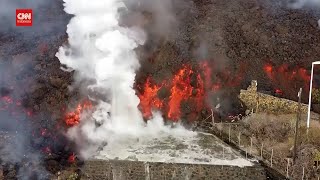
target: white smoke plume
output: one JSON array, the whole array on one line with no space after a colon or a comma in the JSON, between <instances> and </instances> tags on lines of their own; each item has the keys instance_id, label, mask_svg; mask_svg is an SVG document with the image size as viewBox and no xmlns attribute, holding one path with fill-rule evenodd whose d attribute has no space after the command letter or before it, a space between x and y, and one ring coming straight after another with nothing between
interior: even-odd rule
<instances>
[{"instance_id":1,"label":"white smoke plume","mask_svg":"<svg viewBox=\"0 0 320 180\"><path fill-rule=\"evenodd\" d=\"M318 15L317 15L319 19L320 2L320 0L295 0L293 3L289 4L289 7L293 9L311 9L316 10ZM320 18L318 21L318 27L320 27Z\"/></svg>"},{"instance_id":2,"label":"white smoke plume","mask_svg":"<svg viewBox=\"0 0 320 180\"><path fill-rule=\"evenodd\" d=\"M178 26L179 21L178 21L174 12L174 8L178 6L180 7L183 6L188 6L185 4L187 3L180 0L160 0L162 1L156 0L124 0L125 4L131 9L133 9L138 10L133 13L133 12L130 13L130 17L127 17L127 21L131 21L128 23L143 21L144 17L143 18L142 12L152 12L152 16L153 22L151 27L148 27L148 32L159 36L165 37L171 35Z\"/></svg>"},{"instance_id":3,"label":"white smoke plume","mask_svg":"<svg viewBox=\"0 0 320 180\"><path fill-rule=\"evenodd\" d=\"M83 116L79 125L70 129L67 135L72 139L80 146L80 155L84 158L88 158L94 155L98 148L111 141L121 141L120 138L136 137L155 133L154 123L158 125L158 130L162 131L166 129L163 125L161 115L157 115L155 122L146 124L143 121L142 115L138 108L139 100L135 93L133 87L135 79L135 73L139 67L139 61L135 53L135 49L146 41L146 36L144 32L141 28L133 26L126 28L120 26L119 23L120 12L125 11L127 7L124 3L118 0L93 0L89 2L86 0L64 0L66 12L74 15L68 26L67 32L69 36L69 47L61 47L57 55L61 63L66 65L78 73L77 80L93 79L96 83L87 87L90 91L97 91L105 96L104 100L95 100L99 102L91 118ZM148 129L149 126L152 130Z\"/></svg>"},{"instance_id":4,"label":"white smoke plume","mask_svg":"<svg viewBox=\"0 0 320 180\"><path fill-rule=\"evenodd\" d=\"M54 0L50 1L36 0L29 1L21 0L14 0L16 1L8 0L0 0L0 21L2 25L0 27L0 35L6 35L4 36L12 35L22 40L29 40L28 44L35 41L39 39L43 40L47 40L54 41L56 36L60 34L65 31L65 25L68 19L65 14L58 11L52 11L54 12L59 12L53 15L51 11L48 16L48 9L61 9L61 0ZM15 23L16 16L15 13L16 9L26 9L33 9L33 26L26 28L17 27ZM1 44L0 46L5 46Z\"/></svg>"},{"instance_id":5,"label":"white smoke plume","mask_svg":"<svg viewBox=\"0 0 320 180\"><path fill-rule=\"evenodd\" d=\"M306 7L309 8L320 8L320 0L297 0L292 3L290 5L291 8L298 9Z\"/></svg>"}]
</instances>

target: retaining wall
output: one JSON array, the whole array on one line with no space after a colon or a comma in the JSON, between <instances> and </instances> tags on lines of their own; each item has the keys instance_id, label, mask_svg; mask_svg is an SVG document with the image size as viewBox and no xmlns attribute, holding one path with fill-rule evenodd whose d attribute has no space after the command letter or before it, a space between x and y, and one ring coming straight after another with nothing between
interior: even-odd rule
<instances>
[{"instance_id":1,"label":"retaining wall","mask_svg":"<svg viewBox=\"0 0 320 180\"><path fill-rule=\"evenodd\" d=\"M122 161L114 160L110 161L104 160L90 160L86 161L82 169L84 174L81 179L86 180L156 180L185 180L190 179L194 180L198 179L209 180L261 180L266 179L266 174L264 168L258 165L246 167L229 166L211 165L189 164L176 164L166 163L150 162L148 163L136 161Z\"/></svg>"},{"instance_id":2,"label":"retaining wall","mask_svg":"<svg viewBox=\"0 0 320 180\"><path fill-rule=\"evenodd\" d=\"M298 102L282 98L280 98L266 94L261 93L257 92L257 83L256 81L252 81L251 85L249 86L247 90L241 90L240 93L239 97L244 103L247 107L248 109L252 109L256 112L267 112L271 113L284 114L297 113L298 109ZM308 105L304 104L301 104L301 112L303 113L307 113L308 111Z\"/></svg>"}]
</instances>

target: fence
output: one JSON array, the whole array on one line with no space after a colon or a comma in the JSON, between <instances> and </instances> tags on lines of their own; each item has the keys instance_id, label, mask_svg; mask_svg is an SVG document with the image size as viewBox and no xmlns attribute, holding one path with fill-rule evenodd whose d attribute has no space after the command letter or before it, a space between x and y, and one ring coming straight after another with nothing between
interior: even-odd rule
<instances>
[{"instance_id":1,"label":"fence","mask_svg":"<svg viewBox=\"0 0 320 180\"><path fill-rule=\"evenodd\" d=\"M209 131L231 145L236 147L241 150L245 154L246 158L252 157L263 162L268 166L277 171L284 176L290 180L292 174L294 173L293 160L292 158L282 157L273 150L275 149L270 149L263 144L263 142L258 142L255 137L251 135L248 131L246 131L240 123L218 123L214 122L214 118L212 114L205 120L208 120L211 116L212 120L211 122L205 121L209 123L205 127L211 127ZM308 179L305 174L305 170L303 166L302 169L301 180ZM231 118L235 120L243 118L238 116ZM320 179L318 176L316 179Z\"/></svg>"}]
</instances>

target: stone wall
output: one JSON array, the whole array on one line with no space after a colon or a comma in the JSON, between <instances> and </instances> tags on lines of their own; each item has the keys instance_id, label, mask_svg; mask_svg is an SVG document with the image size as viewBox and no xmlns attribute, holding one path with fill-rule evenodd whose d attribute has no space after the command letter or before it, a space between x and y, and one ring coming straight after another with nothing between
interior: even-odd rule
<instances>
[{"instance_id":1,"label":"stone wall","mask_svg":"<svg viewBox=\"0 0 320 180\"><path fill-rule=\"evenodd\" d=\"M257 81L252 81L251 85L246 89L248 90L241 90L240 93L239 97L250 110L252 109L256 112L267 112L280 114L295 113L298 111L298 102L297 102L290 100L269 95L257 92ZM301 104L301 112L303 113L307 113L308 111L308 105L304 104Z\"/></svg>"},{"instance_id":2,"label":"stone wall","mask_svg":"<svg viewBox=\"0 0 320 180\"><path fill-rule=\"evenodd\" d=\"M120 161L114 160L110 161L104 160L90 160L85 162L82 170L84 174L83 174L81 179L86 180L132 180L156 180L160 179L163 180L167 179L174 180L197 179L220 180L253 180L251 179L261 180L266 179L265 171L262 167L258 165L246 167L228 166L209 165L191 164L182 164L160 163L154 162L148 163L136 161Z\"/></svg>"}]
</instances>

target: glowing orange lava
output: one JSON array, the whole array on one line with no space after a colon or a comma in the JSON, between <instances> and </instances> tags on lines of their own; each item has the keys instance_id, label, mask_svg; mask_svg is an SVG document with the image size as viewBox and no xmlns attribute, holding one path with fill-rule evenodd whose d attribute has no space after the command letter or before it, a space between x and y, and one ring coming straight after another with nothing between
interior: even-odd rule
<instances>
[{"instance_id":1,"label":"glowing orange lava","mask_svg":"<svg viewBox=\"0 0 320 180\"><path fill-rule=\"evenodd\" d=\"M297 82L302 82L304 86L304 89L307 90L309 89L310 76L306 69L298 67L291 67L291 68L286 64L281 65L277 67L275 67L270 64L266 64L263 69L271 81L277 88L275 89L275 93L279 94L283 94L283 92L278 88L284 89L295 86Z\"/></svg>"},{"instance_id":2,"label":"glowing orange lava","mask_svg":"<svg viewBox=\"0 0 320 180\"><path fill-rule=\"evenodd\" d=\"M275 93L281 95L283 94L282 90L278 89L277 90L276 88Z\"/></svg>"},{"instance_id":3,"label":"glowing orange lava","mask_svg":"<svg viewBox=\"0 0 320 180\"><path fill-rule=\"evenodd\" d=\"M7 96L3 96L2 99L5 103L10 104L14 103L13 102L13 99L11 97Z\"/></svg>"},{"instance_id":4,"label":"glowing orange lava","mask_svg":"<svg viewBox=\"0 0 320 180\"><path fill-rule=\"evenodd\" d=\"M272 78L272 73L273 69L272 65L268 64L267 63L264 67L264 71L265 71L269 78Z\"/></svg>"},{"instance_id":5,"label":"glowing orange lava","mask_svg":"<svg viewBox=\"0 0 320 180\"><path fill-rule=\"evenodd\" d=\"M65 121L66 125L70 126L74 126L78 124L79 124L80 120L80 117L83 111L87 110L92 108L92 103L89 101L84 101L83 103L79 104L78 105L76 109L72 112L67 113L65 117Z\"/></svg>"},{"instance_id":6,"label":"glowing orange lava","mask_svg":"<svg viewBox=\"0 0 320 180\"><path fill-rule=\"evenodd\" d=\"M160 86L152 84L151 78L149 76L142 87L142 92L139 96L140 100L140 105L139 105L145 119L150 119L152 116L152 109L157 109L162 111L168 120L177 121L182 117L182 104L186 103L189 109L189 112L186 117L188 119L195 119L202 110L207 108L205 101L208 92L212 92L214 93L218 91L223 87L236 86L240 84L242 77L242 73L235 73L235 75L225 69L220 72L220 76L217 75L218 71L214 73L213 65L206 61L202 61L199 65L199 67L192 67L189 65L183 65L173 76L171 81L166 82L162 82ZM158 93L162 87L171 93L165 97L159 98Z\"/></svg>"},{"instance_id":7,"label":"glowing orange lava","mask_svg":"<svg viewBox=\"0 0 320 180\"><path fill-rule=\"evenodd\" d=\"M209 65L207 61L203 61L200 65L201 69L203 70L204 76L205 86L207 89L211 89L211 82L212 70Z\"/></svg>"},{"instance_id":8,"label":"glowing orange lava","mask_svg":"<svg viewBox=\"0 0 320 180\"><path fill-rule=\"evenodd\" d=\"M193 88L192 87L190 83L191 83L190 77L193 72L188 66L184 66L174 77L172 82L172 86L170 91L171 93L171 97L170 95L169 101L168 108L169 106L168 114L168 118L175 121L179 119L181 115L181 112L180 105L182 101L187 99L191 97Z\"/></svg>"},{"instance_id":9,"label":"glowing orange lava","mask_svg":"<svg viewBox=\"0 0 320 180\"><path fill-rule=\"evenodd\" d=\"M44 147L42 150L42 152L47 153L45 154L50 154L51 153L51 149L47 146L48 147Z\"/></svg>"},{"instance_id":10,"label":"glowing orange lava","mask_svg":"<svg viewBox=\"0 0 320 180\"><path fill-rule=\"evenodd\" d=\"M76 161L76 157L75 153L72 153L68 158L68 162L70 163L74 163Z\"/></svg>"},{"instance_id":11,"label":"glowing orange lava","mask_svg":"<svg viewBox=\"0 0 320 180\"><path fill-rule=\"evenodd\" d=\"M202 110L207 109L205 101L206 97L210 94L218 93L223 89L239 87L247 71L248 64L244 63L240 64L236 69L232 70L214 65L214 61L201 61L198 66L184 65L173 74L172 79L173 80L160 83L162 85L153 84L151 78L148 77L142 87L142 92L139 96L140 100L140 105L139 105L145 119L150 119L152 116L152 110L157 109L163 112L164 116L169 120L176 121L180 119L181 117L189 119L195 119ZM308 85L310 80L310 76L305 68L293 67L289 68L289 65L283 65L276 67L268 63L264 65L263 70L271 81L273 86L275 87L274 92L279 95L286 95L284 89L289 89L296 86L295 82L303 82L307 86L303 89L308 89ZM161 98L158 97L158 93L161 88L163 88L165 92L170 92L163 95L162 93ZM182 109L187 109L185 114Z\"/></svg>"},{"instance_id":12,"label":"glowing orange lava","mask_svg":"<svg viewBox=\"0 0 320 180\"><path fill-rule=\"evenodd\" d=\"M143 117L148 119L152 117L152 109L161 109L163 105L163 101L160 100L157 95L158 92L161 87L156 85L151 85L151 78L148 78L143 88L144 88L144 92L140 95L139 94L140 102L140 107L142 111L143 115Z\"/></svg>"}]
</instances>

